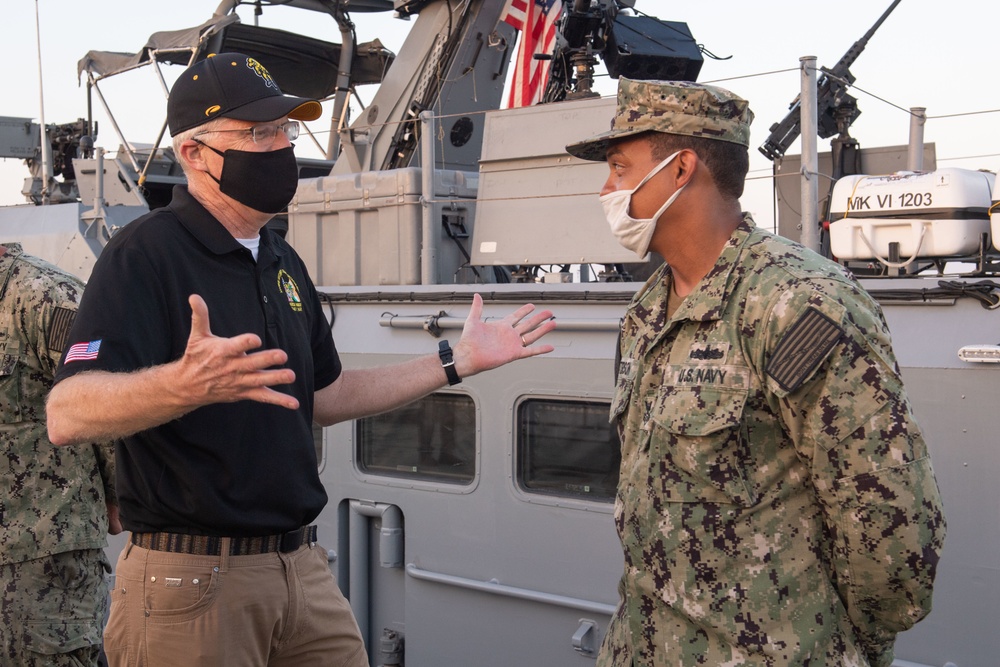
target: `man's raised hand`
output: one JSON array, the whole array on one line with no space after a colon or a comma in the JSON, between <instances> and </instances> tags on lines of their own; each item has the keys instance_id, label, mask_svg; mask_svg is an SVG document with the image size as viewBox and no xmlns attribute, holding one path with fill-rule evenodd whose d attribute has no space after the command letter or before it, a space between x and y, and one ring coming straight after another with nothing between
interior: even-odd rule
<instances>
[{"instance_id":1,"label":"man's raised hand","mask_svg":"<svg viewBox=\"0 0 1000 667\"><path fill-rule=\"evenodd\" d=\"M211 331L208 307L202 297L193 293L188 299L192 310L191 331L185 352L179 363L181 385L196 405L252 400L297 410L300 402L293 396L271 389L272 386L291 384L295 378L294 370L276 367L287 363L287 354L281 349L268 349L256 351L262 343L258 335L247 333L228 338L215 336Z\"/></svg>"},{"instance_id":2,"label":"man's raised hand","mask_svg":"<svg viewBox=\"0 0 1000 667\"><path fill-rule=\"evenodd\" d=\"M461 337L455 348L456 369L462 377L468 376L497 367L515 360L552 352L554 347L550 345L535 345L539 340L557 326L551 311L545 310L535 313L535 306L527 303L498 321L482 321L483 300L479 294L475 294Z\"/></svg>"}]
</instances>

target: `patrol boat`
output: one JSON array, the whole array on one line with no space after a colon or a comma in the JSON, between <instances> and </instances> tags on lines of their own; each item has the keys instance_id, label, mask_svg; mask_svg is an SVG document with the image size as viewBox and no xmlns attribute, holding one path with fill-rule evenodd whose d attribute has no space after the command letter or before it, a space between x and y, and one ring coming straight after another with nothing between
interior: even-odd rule
<instances>
[{"instance_id":1,"label":"patrol boat","mask_svg":"<svg viewBox=\"0 0 1000 667\"><path fill-rule=\"evenodd\" d=\"M624 564L611 516L619 463L617 435L608 422L618 321L650 265L639 263L611 237L595 196L607 168L567 156L564 145L605 129L615 101L594 96L590 79L599 57L613 77L697 79L702 56L687 26L629 12L624 1L574 0L563 14L544 105L499 110L516 35L501 19L503 0L290 0L285 6L332 15L340 44L240 22L234 0L225 0L205 23L188 30L155 33L138 54L91 52L80 62L92 100L103 105L102 81L137 69L187 63L210 52L241 51L264 61L286 92L334 101L325 159L302 160L299 193L275 223L304 258L322 295L345 367L397 362L434 350L439 339L457 340L474 292L484 295L486 317L499 317L527 301L556 312L555 352L477 376L389 414L315 430L317 461L331 500L317 522L331 566L354 609L374 666L446 667L579 666L593 661L618 599L616 585ZM1000 473L997 436L990 420L1000 382L999 222L989 219L991 174L937 170L932 145L860 151L845 130L858 115L850 105L848 68L878 24L831 71L805 67L803 89L760 150L773 159L775 179L805 172L801 200L778 193L778 231L821 248L833 246L884 308L910 396L931 451L949 522L931 616L897 638L895 667L975 667L1000 664L1000 508L991 485ZM0 235L86 278L107 238L137 216L168 201L171 186L184 180L168 146L130 144L111 120L121 145L113 158L96 144L92 117L46 128L45 141L30 119L0 118L3 155L27 158L34 174L24 189L29 205L0 208ZM349 12L381 11L420 16L397 54L376 40L357 44ZM350 123L345 110L361 84L379 84L373 99ZM824 210L826 191L808 176L838 170L843 175ZM830 153L817 154L815 137L839 133ZM802 157L783 154L799 131L803 139ZM124 537L109 547L113 562Z\"/></svg>"}]
</instances>

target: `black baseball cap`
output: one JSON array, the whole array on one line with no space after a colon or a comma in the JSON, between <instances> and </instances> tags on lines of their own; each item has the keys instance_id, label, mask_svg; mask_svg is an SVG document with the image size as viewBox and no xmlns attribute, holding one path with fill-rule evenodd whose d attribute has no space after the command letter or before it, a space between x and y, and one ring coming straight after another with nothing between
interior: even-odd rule
<instances>
[{"instance_id":1,"label":"black baseball cap","mask_svg":"<svg viewBox=\"0 0 1000 667\"><path fill-rule=\"evenodd\" d=\"M292 119L308 121L318 119L322 113L321 104L315 100L283 94L264 66L254 58L238 53L213 54L192 65L178 78L170 92L167 105L167 118L171 137L216 118L223 117L254 122L266 122L286 116Z\"/></svg>"}]
</instances>

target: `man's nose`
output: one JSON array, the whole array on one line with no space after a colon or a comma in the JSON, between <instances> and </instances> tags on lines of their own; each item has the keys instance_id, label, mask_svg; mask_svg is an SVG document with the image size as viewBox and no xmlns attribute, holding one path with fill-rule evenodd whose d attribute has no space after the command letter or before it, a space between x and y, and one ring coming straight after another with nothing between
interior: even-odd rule
<instances>
[{"instance_id":1,"label":"man's nose","mask_svg":"<svg viewBox=\"0 0 1000 667\"><path fill-rule=\"evenodd\" d=\"M612 182L612 178L609 176L600 191L599 195L602 196L618 190Z\"/></svg>"}]
</instances>

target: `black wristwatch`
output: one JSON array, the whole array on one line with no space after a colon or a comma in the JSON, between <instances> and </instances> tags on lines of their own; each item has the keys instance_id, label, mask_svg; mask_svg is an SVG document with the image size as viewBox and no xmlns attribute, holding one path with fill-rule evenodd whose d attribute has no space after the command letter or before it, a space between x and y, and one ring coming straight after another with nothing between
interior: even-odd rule
<instances>
[{"instance_id":1,"label":"black wristwatch","mask_svg":"<svg viewBox=\"0 0 1000 667\"><path fill-rule=\"evenodd\" d=\"M447 376L449 385L454 385L458 384L463 380L459 376L455 368L455 363L453 357L453 353L447 340L444 340L439 343L439 356L441 360L442 366Z\"/></svg>"}]
</instances>

